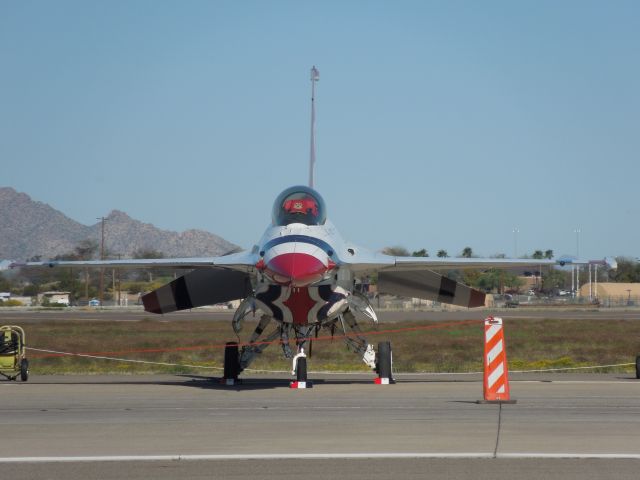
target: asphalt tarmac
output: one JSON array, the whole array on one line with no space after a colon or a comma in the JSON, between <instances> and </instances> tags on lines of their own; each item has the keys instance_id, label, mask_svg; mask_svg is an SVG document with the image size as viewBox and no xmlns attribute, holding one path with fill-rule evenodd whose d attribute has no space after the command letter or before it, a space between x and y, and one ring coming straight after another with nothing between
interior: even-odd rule
<instances>
[{"instance_id":1,"label":"asphalt tarmac","mask_svg":"<svg viewBox=\"0 0 640 480\"><path fill-rule=\"evenodd\" d=\"M640 478L640 381L631 375L511 374L511 391L516 405L480 405L474 402L482 397L482 378L477 375L399 375L397 385L375 386L371 376L310 374L314 389L290 390L286 376L248 376L242 385L227 387L202 376L32 376L27 383L0 381L0 478L25 479L173 479L228 478L259 479L304 478L379 479L386 478L535 479L560 478L565 479ZM483 318L491 313L510 318L583 318L640 320L640 310L552 310L516 309L502 311L416 312L380 311L381 322L428 319L445 321ZM131 321L161 317L134 310L33 311L12 309L0 311L0 324L42 320ZM231 321L232 311L200 309L174 314L170 317Z\"/></svg>"},{"instance_id":2,"label":"asphalt tarmac","mask_svg":"<svg viewBox=\"0 0 640 480\"><path fill-rule=\"evenodd\" d=\"M511 388L516 405L480 405L475 402L483 396L480 376L399 375L397 385L374 386L371 376L310 374L315 387L305 390L290 390L287 377L250 376L239 386L226 387L208 378L187 376L34 376L27 382L0 382L0 478L24 479L31 478L248 478L408 478L565 478L637 478L640 467L640 381L629 375L512 374Z\"/></svg>"}]
</instances>

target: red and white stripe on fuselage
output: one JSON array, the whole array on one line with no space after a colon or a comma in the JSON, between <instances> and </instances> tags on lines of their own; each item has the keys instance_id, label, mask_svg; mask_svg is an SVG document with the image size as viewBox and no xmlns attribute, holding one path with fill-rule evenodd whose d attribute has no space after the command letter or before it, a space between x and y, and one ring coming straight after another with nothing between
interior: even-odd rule
<instances>
[{"instance_id":1,"label":"red and white stripe on fuselage","mask_svg":"<svg viewBox=\"0 0 640 480\"><path fill-rule=\"evenodd\" d=\"M261 284L257 289L254 299L256 307L280 322L298 325L308 325L334 318L348 308L348 292L341 287L328 284L305 287L293 287L270 284Z\"/></svg>"},{"instance_id":2,"label":"red and white stripe on fuselage","mask_svg":"<svg viewBox=\"0 0 640 480\"><path fill-rule=\"evenodd\" d=\"M328 271L334 268L335 264L323 250L317 246L309 243L292 241L279 244L266 251L259 266L270 279L279 285L295 287L305 287L322 280Z\"/></svg>"}]
</instances>

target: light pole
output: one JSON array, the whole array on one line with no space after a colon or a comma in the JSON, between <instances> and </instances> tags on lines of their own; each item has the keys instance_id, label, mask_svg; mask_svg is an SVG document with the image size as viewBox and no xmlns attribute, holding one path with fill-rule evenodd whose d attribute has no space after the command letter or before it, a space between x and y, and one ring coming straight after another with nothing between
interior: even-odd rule
<instances>
[{"instance_id":1,"label":"light pole","mask_svg":"<svg viewBox=\"0 0 640 480\"><path fill-rule=\"evenodd\" d=\"M517 240L517 236L520 231L517 227L515 227L513 228L514 240L514 258L517 258L518 247Z\"/></svg>"},{"instance_id":2,"label":"light pole","mask_svg":"<svg viewBox=\"0 0 640 480\"><path fill-rule=\"evenodd\" d=\"M577 263L575 266L575 291L573 292L573 296L576 297L578 292L579 286L579 277L580 267ZM579 261L580 258L579 241L579 236L582 230L578 227L573 230L576 235L576 257ZM573 283L573 269L572 271L572 285Z\"/></svg>"}]
</instances>

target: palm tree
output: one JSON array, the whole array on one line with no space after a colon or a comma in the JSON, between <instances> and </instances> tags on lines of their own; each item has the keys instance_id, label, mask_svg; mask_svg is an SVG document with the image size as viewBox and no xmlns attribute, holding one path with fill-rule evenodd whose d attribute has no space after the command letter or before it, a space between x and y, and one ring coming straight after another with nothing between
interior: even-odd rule
<instances>
[{"instance_id":1,"label":"palm tree","mask_svg":"<svg viewBox=\"0 0 640 480\"><path fill-rule=\"evenodd\" d=\"M410 255L408 251L405 247L399 246L394 246L390 247L385 247L382 251L383 254L394 256L408 256Z\"/></svg>"},{"instance_id":2,"label":"palm tree","mask_svg":"<svg viewBox=\"0 0 640 480\"><path fill-rule=\"evenodd\" d=\"M467 258L471 258L473 255L472 248L470 247L465 247L462 252L462 257Z\"/></svg>"}]
</instances>

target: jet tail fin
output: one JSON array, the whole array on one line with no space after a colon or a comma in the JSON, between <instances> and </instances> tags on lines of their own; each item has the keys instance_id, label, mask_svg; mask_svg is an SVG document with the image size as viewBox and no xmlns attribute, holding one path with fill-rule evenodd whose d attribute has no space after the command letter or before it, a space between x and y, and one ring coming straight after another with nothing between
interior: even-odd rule
<instances>
[{"instance_id":1,"label":"jet tail fin","mask_svg":"<svg viewBox=\"0 0 640 480\"><path fill-rule=\"evenodd\" d=\"M311 81L312 85L311 102L311 128L310 151L309 178L309 187L314 189L314 170L316 157L315 148L315 84L319 79L319 71L314 65L311 70Z\"/></svg>"}]
</instances>

